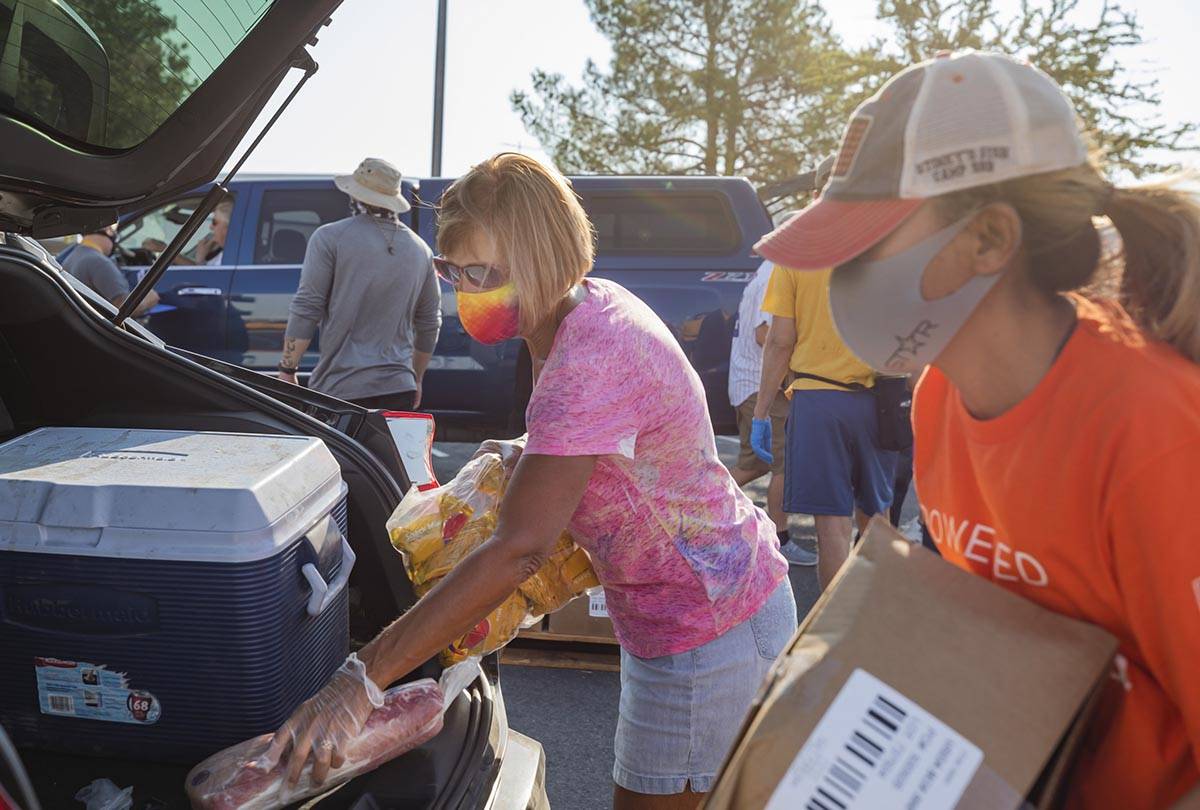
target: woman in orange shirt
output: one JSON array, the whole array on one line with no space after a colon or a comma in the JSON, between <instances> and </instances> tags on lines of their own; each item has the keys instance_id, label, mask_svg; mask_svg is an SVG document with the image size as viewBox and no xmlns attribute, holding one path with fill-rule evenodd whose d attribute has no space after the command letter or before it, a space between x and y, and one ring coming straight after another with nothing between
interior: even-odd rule
<instances>
[{"instance_id":1,"label":"woman in orange shirt","mask_svg":"<svg viewBox=\"0 0 1200 810\"><path fill-rule=\"evenodd\" d=\"M829 302L840 334L853 351L880 372L909 373L929 365L914 397L915 477L925 523L947 560L1061 613L1103 626L1121 642L1112 680L1069 785L1071 808L1161 808L1200 795L1200 542L1188 509L1190 489L1200 472L1200 205L1172 187L1113 188L1091 159L1069 100L1049 77L1027 64L996 54L968 52L940 57L902 71L853 114L823 198L759 243L762 256L798 270L834 266ZM1121 237L1123 273L1096 287L1097 269L1106 266L1093 217L1109 218Z\"/></svg>"}]
</instances>

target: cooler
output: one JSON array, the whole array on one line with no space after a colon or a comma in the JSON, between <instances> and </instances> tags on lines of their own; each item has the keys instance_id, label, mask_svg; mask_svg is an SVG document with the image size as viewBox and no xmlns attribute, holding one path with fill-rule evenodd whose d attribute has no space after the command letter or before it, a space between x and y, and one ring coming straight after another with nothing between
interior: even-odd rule
<instances>
[{"instance_id":1,"label":"cooler","mask_svg":"<svg viewBox=\"0 0 1200 810\"><path fill-rule=\"evenodd\" d=\"M191 763L236 742L275 729L342 664L348 650L348 581L354 558L346 539L346 489L336 462L321 440L305 437L116 429L42 428L0 446L0 722L20 746Z\"/></svg>"}]
</instances>

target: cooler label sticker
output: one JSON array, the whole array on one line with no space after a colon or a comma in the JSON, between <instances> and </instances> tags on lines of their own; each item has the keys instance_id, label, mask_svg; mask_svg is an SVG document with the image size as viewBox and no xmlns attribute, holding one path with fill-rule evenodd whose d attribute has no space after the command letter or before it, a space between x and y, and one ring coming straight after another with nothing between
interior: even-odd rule
<instances>
[{"instance_id":1,"label":"cooler label sticker","mask_svg":"<svg viewBox=\"0 0 1200 810\"><path fill-rule=\"evenodd\" d=\"M103 665L44 657L34 658L40 710L43 714L133 724L154 724L161 717L161 707L157 699L148 692L132 689L124 673L111 672Z\"/></svg>"},{"instance_id":2,"label":"cooler label sticker","mask_svg":"<svg viewBox=\"0 0 1200 810\"><path fill-rule=\"evenodd\" d=\"M767 805L767 810L803 809L808 810L896 807L908 810L949 810L955 807L982 762L983 751L921 707L864 670L856 668L797 755Z\"/></svg>"},{"instance_id":3,"label":"cooler label sticker","mask_svg":"<svg viewBox=\"0 0 1200 810\"><path fill-rule=\"evenodd\" d=\"M589 591L589 616L596 617L608 618L609 614L607 610L605 592L601 589L594 592Z\"/></svg>"}]
</instances>

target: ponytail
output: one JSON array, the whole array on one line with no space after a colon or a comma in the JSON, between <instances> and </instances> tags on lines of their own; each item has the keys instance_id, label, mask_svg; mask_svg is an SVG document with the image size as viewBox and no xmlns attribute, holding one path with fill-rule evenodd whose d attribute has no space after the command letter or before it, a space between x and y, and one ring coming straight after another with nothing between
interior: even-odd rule
<instances>
[{"instance_id":1,"label":"ponytail","mask_svg":"<svg viewBox=\"0 0 1200 810\"><path fill-rule=\"evenodd\" d=\"M1111 189L1102 211L1112 222L1121 237L1123 266L1120 288L1121 301L1140 326L1150 335L1169 344L1194 362L1200 362L1200 204L1177 186L1178 180L1126 189Z\"/></svg>"},{"instance_id":2,"label":"ponytail","mask_svg":"<svg viewBox=\"0 0 1200 810\"><path fill-rule=\"evenodd\" d=\"M1167 343L1194 362L1200 363L1200 203L1178 187L1178 180L1130 188L1115 188L1104 179L1097 157L1091 161L1072 168L1023 177L936 197L946 221L962 216L961 212L997 202L1011 204L1022 220L1030 283L1047 294L1078 290L1089 296L1116 297L1147 335ZM1119 236L1123 246L1116 251L1095 227L1096 217L1108 217Z\"/></svg>"}]
</instances>

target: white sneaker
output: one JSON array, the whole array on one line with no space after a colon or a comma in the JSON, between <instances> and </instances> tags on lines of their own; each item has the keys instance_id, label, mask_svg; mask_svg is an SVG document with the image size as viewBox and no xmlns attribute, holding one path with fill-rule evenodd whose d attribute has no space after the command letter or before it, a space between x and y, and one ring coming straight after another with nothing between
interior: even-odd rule
<instances>
[{"instance_id":1,"label":"white sneaker","mask_svg":"<svg viewBox=\"0 0 1200 810\"><path fill-rule=\"evenodd\" d=\"M816 552L804 548L793 541L785 544L780 548L781 553L790 564L796 566L809 567L816 566L818 558Z\"/></svg>"}]
</instances>

